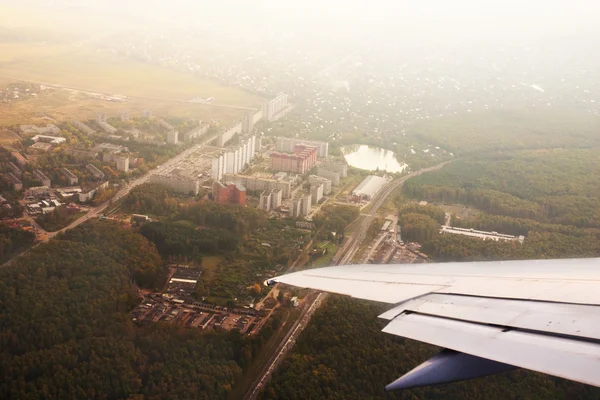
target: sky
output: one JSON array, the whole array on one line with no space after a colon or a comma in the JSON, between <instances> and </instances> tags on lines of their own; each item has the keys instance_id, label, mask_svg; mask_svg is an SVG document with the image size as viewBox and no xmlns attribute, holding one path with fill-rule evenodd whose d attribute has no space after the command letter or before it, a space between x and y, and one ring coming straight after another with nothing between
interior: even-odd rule
<instances>
[{"instance_id":1,"label":"sky","mask_svg":"<svg viewBox=\"0 0 600 400\"><path fill-rule=\"evenodd\" d=\"M155 23L174 24L202 24L208 21L215 21L234 27L262 30L266 29L295 31L299 32L317 30L324 35L345 33L367 35L415 35L415 39L439 36L513 38L545 37L600 33L600 0L434 0L215 0L19 0L19 6L30 4L40 8L58 9L64 7L87 13L99 19L117 19L144 22L149 29ZM0 4L15 4L14 0L0 0Z\"/></svg>"}]
</instances>

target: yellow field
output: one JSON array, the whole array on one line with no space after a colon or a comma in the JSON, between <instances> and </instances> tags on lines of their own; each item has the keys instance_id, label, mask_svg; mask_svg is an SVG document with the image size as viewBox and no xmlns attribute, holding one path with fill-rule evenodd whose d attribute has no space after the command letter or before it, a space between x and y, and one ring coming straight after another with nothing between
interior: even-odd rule
<instances>
[{"instance_id":1,"label":"yellow field","mask_svg":"<svg viewBox=\"0 0 600 400\"><path fill-rule=\"evenodd\" d=\"M12 51L18 56L7 55L3 58L13 58L11 62L0 62L0 76L21 80L61 85L72 88L104 93L164 100L185 100L191 97L215 97L215 103L237 106L258 108L261 102L260 98L237 89L224 86L208 80L197 78L190 74L156 66L149 65L105 52L98 53L74 47L70 52L65 53L63 46L56 55L50 56L31 55L37 51L41 53L47 52L43 45L19 50L14 45ZM29 57L17 57L28 53Z\"/></svg>"}]
</instances>

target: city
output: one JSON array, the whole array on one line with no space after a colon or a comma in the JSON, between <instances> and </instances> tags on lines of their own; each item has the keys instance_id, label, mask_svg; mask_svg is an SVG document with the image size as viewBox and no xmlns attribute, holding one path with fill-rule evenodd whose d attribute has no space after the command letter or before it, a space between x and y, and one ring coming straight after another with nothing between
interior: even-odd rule
<instances>
[{"instance_id":1,"label":"city","mask_svg":"<svg viewBox=\"0 0 600 400\"><path fill-rule=\"evenodd\" d=\"M580 283L577 260L563 270L546 260L600 257L600 162L597 36L593 7L570 5L561 11L526 4L480 7L471 4L397 5L272 2L250 3L232 0L209 4L190 2L86 2L26 0L18 4L0 0L0 287L2 398L228 399L387 398L598 398L596 379L582 380L577 372L596 368L563 368L546 357L573 359L549 346L531 365L526 355L545 342L536 338L522 351L505 351L500 339L521 333L544 332L544 340L584 340L595 351L596 334L580 324L595 323L594 278ZM440 347L523 369L453 384L388 393L385 387L429 359ZM517 260L534 260L556 279L540 290L542 278L527 277L528 266L469 285L456 270L464 263L499 265ZM465 330L459 347L438 325L425 329L420 317L461 311L451 320L499 330L481 353L469 352L477 339ZM401 303L387 300L392 286L377 286L393 267L393 281L416 279L399 297L442 276L439 286L452 287L457 293L425 293ZM577 298L588 311L568 322L550 308ZM361 269L366 275L356 282L353 273L319 285L312 278ZM503 292L499 278L521 279L513 293ZM520 293L540 298L535 313ZM276 284L274 278L291 276L299 280ZM478 321L466 312L482 305ZM499 302L520 302L509 310ZM527 362L504 357L521 354Z\"/></svg>"}]
</instances>

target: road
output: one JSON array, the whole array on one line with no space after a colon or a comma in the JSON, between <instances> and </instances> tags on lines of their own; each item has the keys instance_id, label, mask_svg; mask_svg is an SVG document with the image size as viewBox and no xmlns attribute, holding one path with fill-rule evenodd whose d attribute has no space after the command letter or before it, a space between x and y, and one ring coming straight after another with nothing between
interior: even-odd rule
<instances>
[{"instance_id":1,"label":"road","mask_svg":"<svg viewBox=\"0 0 600 400\"><path fill-rule=\"evenodd\" d=\"M277 367L286 354L288 350L292 348L303 329L306 327L313 314L327 297L327 293L319 293L312 301L307 298L305 305L300 317L295 323L283 340L267 364L251 389L244 398L246 400L254 400L266 384ZM359 217L353 224L357 227L355 236L349 240L347 244L344 248L344 253L339 263L333 264L344 265L351 261L364 240L368 228L372 222L377 216L377 211L385 202L390 194L402 185L406 180L419 175L423 173L439 169L451 162L452 160L440 164L411 173L389 183L378 193L374 197L368 207L368 213L362 214Z\"/></svg>"}]
</instances>

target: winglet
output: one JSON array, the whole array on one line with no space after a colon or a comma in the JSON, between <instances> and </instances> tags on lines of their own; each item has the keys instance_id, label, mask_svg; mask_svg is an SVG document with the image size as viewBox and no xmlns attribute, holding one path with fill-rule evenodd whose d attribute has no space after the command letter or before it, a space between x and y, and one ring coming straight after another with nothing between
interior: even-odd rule
<instances>
[{"instance_id":1,"label":"winglet","mask_svg":"<svg viewBox=\"0 0 600 400\"><path fill-rule=\"evenodd\" d=\"M481 377L510 370L516 367L479 357L446 349L393 382L386 386L386 391L414 388L424 386L447 383Z\"/></svg>"}]
</instances>

